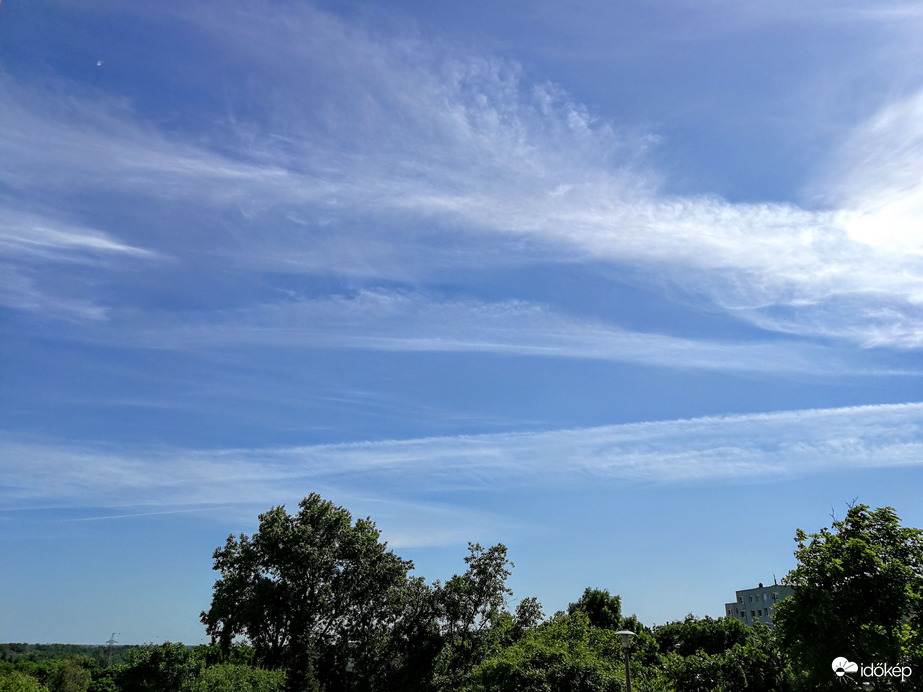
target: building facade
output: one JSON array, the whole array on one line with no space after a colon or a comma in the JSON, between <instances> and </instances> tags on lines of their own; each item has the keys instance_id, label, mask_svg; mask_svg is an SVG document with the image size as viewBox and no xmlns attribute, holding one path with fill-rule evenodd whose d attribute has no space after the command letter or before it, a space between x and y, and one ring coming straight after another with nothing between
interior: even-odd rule
<instances>
[{"instance_id":1,"label":"building facade","mask_svg":"<svg viewBox=\"0 0 923 692\"><path fill-rule=\"evenodd\" d=\"M772 627L772 613L776 604L794 593L793 587L785 585L774 584L766 587L761 582L758 587L736 591L736 601L725 604L726 617L733 617L748 625L762 623Z\"/></svg>"}]
</instances>

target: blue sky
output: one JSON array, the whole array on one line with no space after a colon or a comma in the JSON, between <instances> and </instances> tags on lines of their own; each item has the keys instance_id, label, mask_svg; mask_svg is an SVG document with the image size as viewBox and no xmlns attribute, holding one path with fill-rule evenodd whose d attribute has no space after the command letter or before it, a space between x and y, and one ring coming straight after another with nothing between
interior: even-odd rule
<instances>
[{"instance_id":1,"label":"blue sky","mask_svg":"<svg viewBox=\"0 0 923 692\"><path fill-rule=\"evenodd\" d=\"M431 581L462 571L467 540L509 545L516 599L535 594L550 615L591 586L608 589L647 624L721 613L735 590L780 578L793 567L794 529L818 530L851 501L894 506L907 525L923 526L923 361L923 10L917 2L533 1L498 3L13 1L0 6L0 628L0 641L96 643L205 640L198 615L211 601L211 553L230 533L253 532L258 513L315 492L376 521L388 543Z\"/></svg>"}]
</instances>

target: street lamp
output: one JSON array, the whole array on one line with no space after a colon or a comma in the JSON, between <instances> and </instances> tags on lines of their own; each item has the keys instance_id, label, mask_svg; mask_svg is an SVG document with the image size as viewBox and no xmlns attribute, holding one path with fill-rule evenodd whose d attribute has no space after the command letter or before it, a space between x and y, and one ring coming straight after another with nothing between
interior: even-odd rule
<instances>
[{"instance_id":1,"label":"street lamp","mask_svg":"<svg viewBox=\"0 0 923 692\"><path fill-rule=\"evenodd\" d=\"M626 681L626 686L627 692L631 692L630 656L631 641L634 636L636 636L634 632L626 630L623 630L615 633L621 638L621 645L625 659Z\"/></svg>"}]
</instances>

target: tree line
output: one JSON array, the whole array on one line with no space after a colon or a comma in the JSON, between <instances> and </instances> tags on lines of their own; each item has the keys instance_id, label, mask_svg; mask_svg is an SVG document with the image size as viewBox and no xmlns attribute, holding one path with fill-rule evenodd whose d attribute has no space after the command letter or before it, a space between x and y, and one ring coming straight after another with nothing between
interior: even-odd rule
<instances>
[{"instance_id":1,"label":"tree line","mask_svg":"<svg viewBox=\"0 0 923 692\"><path fill-rule=\"evenodd\" d=\"M413 564L390 551L370 518L354 520L348 511L314 494L304 498L293 515L280 506L260 515L257 533L231 536L213 555L217 578L210 606L200 617L213 644L191 648L169 643L129 651L124 662L109 666L89 657L0 663L0 692L369 692L405 690L409 692L620 692L626 688L626 665L617 631L634 632L629 658L632 688L638 692L803 692L872 682L876 690L923 690L923 531L902 526L893 509L851 505L844 518L817 533L795 532L797 567L784 579L796 592L776 606L773 629L760 625L750 627L732 618L692 617L653 628L623 614L620 596L591 587L565 609L547 618L536 598L522 598L514 608L507 582L513 568L505 546L469 544L463 573L432 583L412 574ZM899 670L906 674L863 679L863 673ZM857 668L831 665L842 658ZM884 668L858 667L879 662Z\"/></svg>"},{"instance_id":2,"label":"tree line","mask_svg":"<svg viewBox=\"0 0 923 692\"><path fill-rule=\"evenodd\" d=\"M121 663L126 662L130 650L138 648L138 645L127 645L121 644L108 646L98 645L52 644L0 643L0 663L39 662L51 660L62 660L72 658L88 658L96 661L102 666L114 663Z\"/></svg>"}]
</instances>

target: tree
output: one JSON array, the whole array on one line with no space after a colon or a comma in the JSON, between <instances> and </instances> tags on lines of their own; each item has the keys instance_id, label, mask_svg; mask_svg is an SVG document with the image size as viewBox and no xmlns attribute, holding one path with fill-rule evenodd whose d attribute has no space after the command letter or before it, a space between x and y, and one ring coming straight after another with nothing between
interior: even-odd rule
<instances>
[{"instance_id":1,"label":"tree","mask_svg":"<svg viewBox=\"0 0 923 692\"><path fill-rule=\"evenodd\" d=\"M183 688L183 692L280 692L284 689L285 681L285 672L278 670L267 670L238 664L222 663L205 668L198 677Z\"/></svg>"},{"instance_id":2,"label":"tree","mask_svg":"<svg viewBox=\"0 0 923 692\"><path fill-rule=\"evenodd\" d=\"M707 616L700 620L689 614L684 621L671 622L659 627L654 635L658 645L658 649L661 654L675 653L684 657L699 652L711 655L723 653L737 644L747 645L754 630L741 622L733 618L723 618L715 619Z\"/></svg>"},{"instance_id":3,"label":"tree","mask_svg":"<svg viewBox=\"0 0 923 692\"><path fill-rule=\"evenodd\" d=\"M587 615L591 626L602 629L609 629L615 631L622 629L621 599L619 595L611 596L608 590L587 587L581 597L577 602L569 604L567 613L571 615L579 611Z\"/></svg>"},{"instance_id":4,"label":"tree","mask_svg":"<svg viewBox=\"0 0 923 692\"><path fill-rule=\"evenodd\" d=\"M903 527L890 506L872 511L866 504L849 507L846 517L815 534L807 534L799 528L795 535L797 567L788 574L786 581L795 587L795 594L777 605L774 617L775 629L783 651L790 659L806 689L832 689L842 680L833 674L830 663L839 656L858 663L911 664L915 671L923 671L923 550L923 530ZM890 689L892 681L888 678L875 681L876 689Z\"/></svg>"},{"instance_id":5,"label":"tree","mask_svg":"<svg viewBox=\"0 0 923 692\"><path fill-rule=\"evenodd\" d=\"M383 659L387 664L376 677L374 689L383 691L400 690L411 690L420 692L433 689L437 662L443 647L441 620L443 610L440 591L426 583L422 576L408 579L396 595L395 604L396 616L391 626Z\"/></svg>"},{"instance_id":6,"label":"tree","mask_svg":"<svg viewBox=\"0 0 923 692\"><path fill-rule=\"evenodd\" d=\"M613 631L593 627L584 611L578 610L571 614L560 613L549 621L527 632L521 640L485 658L466 677L463 684L456 688L471 692L622 692L623 671L620 643Z\"/></svg>"},{"instance_id":7,"label":"tree","mask_svg":"<svg viewBox=\"0 0 923 692\"><path fill-rule=\"evenodd\" d=\"M380 539L380 533L370 519L358 519L353 523L350 513L313 493L299 503L299 513L290 516L282 506L260 515L258 532L252 536L229 537L224 547L214 552L214 567L221 575L214 586L211 608L200 617L213 641L227 648L236 637L245 637L254 648L256 662L267 667L284 667L287 671L287 689L299 692L320 683L326 691L366 687L381 667L389 626L396 616L394 605L395 594L403 587L413 563L397 558Z\"/></svg>"},{"instance_id":8,"label":"tree","mask_svg":"<svg viewBox=\"0 0 923 692\"><path fill-rule=\"evenodd\" d=\"M441 588L437 583L437 591L443 622L444 647L437 665L438 685L445 689L457 689L458 680L480 661L485 653L495 626L499 624L502 615L508 615L506 610L507 598L513 592L505 585L514 564L507 559L507 548L501 543L487 549L476 543L468 543L469 554L465 559L468 569L461 575L455 575Z\"/></svg>"},{"instance_id":9,"label":"tree","mask_svg":"<svg viewBox=\"0 0 923 692\"><path fill-rule=\"evenodd\" d=\"M49 685L50 692L87 692L92 679L91 673L75 659L68 659L61 663L54 672L49 681Z\"/></svg>"},{"instance_id":10,"label":"tree","mask_svg":"<svg viewBox=\"0 0 923 692\"><path fill-rule=\"evenodd\" d=\"M131 651L126 665L117 674L118 688L124 692L179 692L188 684L196 678L203 666L202 660L190 649L179 643L166 642L160 645L152 645Z\"/></svg>"},{"instance_id":11,"label":"tree","mask_svg":"<svg viewBox=\"0 0 923 692\"><path fill-rule=\"evenodd\" d=\"M526 597L520 601L516 608L513 618L514 632L514 638L519 639L528 631L539 625L544 619L544 615L541 604L536 597Z\"/></svg>"},{"instance_id":12,"label":"tree","mask_svg":"<svg viewBox=\"0 0 923 692\"><path fill-rule=\"evenodd\" d=\"M18 670L8 669L10 670L0 670L0 692L47 692L47 688L43 685L34 677Z\"/></svg>"},{"instance_id":13,"label":"tree","mask_svg":"<svg viewBox=\"0 0 923 692\"><path fill-rule=\"evenodd\" d=\"M654 635L659 648L660 659L657 665L662 677L672 688L686 692L735 692L744 688L752 692L783 692L789 689L788 671L781 660L768 627L762 624L751 628L732 618L705 618L699 621L690 614L684 621L670 623L659 628Z\"/></svg>"},{"instance_id":14,"label":"tree","mask_svg":"<svg viewBox=\"0 0 923 692\"><path fill-rule=\"evenodd\" d=\"M587 587L579 600L568 605L568 615L582 613L586 615L592 628L613 631L628 630L635 633L636 637L632 640L631 655L634 667L648 668L658 663L657 644L648 628L643 625L635 615L623 616L621 610L621 599L619 595L611 595L608 590Z\"/></svg>"}]
</instances>

